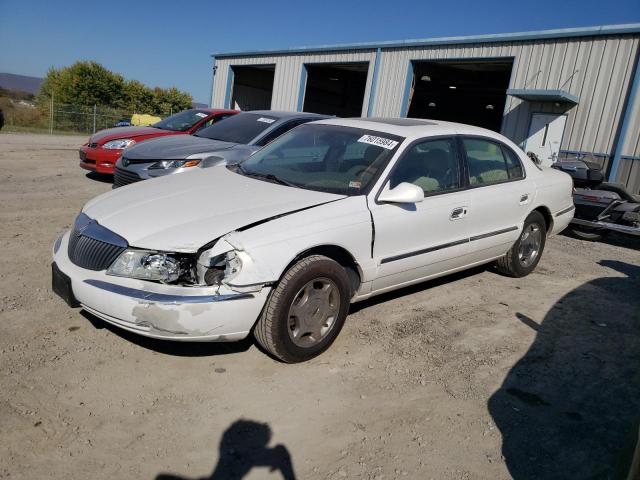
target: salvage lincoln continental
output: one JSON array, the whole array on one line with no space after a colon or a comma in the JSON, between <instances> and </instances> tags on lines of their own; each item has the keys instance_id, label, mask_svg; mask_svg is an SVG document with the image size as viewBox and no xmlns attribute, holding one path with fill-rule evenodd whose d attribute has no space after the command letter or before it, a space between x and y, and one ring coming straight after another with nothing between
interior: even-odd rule
<instances>
[{"instance_id":1,"label":"salvage lincoln continental","mask_svg":"<svg viewBox=\"0 0 640 480\"><path fill-rule=\"evenodd\" d=\"M340 332L352 302L477 265L494 262L497 270L513 277L526 276L538 265L547 237L564 229L573 217L572 182L567 174L535 165L514 143L494 132L461 124L411 119L327 119L296 127L238 164L193 171L132 185L102 195L85 204L72 229L54 242L53 289L72 306L80 306L105 321L129 331L156 338L189 341L234 341L252 334L264 349L283 362L306 361L327 349Z\"/></svg>"}]
</instances>

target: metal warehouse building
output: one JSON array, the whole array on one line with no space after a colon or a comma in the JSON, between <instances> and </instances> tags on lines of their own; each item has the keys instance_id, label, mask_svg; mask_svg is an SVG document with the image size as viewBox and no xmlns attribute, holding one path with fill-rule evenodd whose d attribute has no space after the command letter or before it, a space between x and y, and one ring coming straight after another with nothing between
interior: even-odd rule
<instances>
[{"instance_id":1,"label":"metal warehouse building","mask_svg":"<svg viewBox=\"0 0 640 480\"><path fill-rule=\"evenodd\" d=\"M333 114L344 117L415 117L455 121L477 125L499 131L528 151L534 151L547 163L558 157L590 154L608 170L611 179L624 183L635 192L640 192L640 90L639 54L640 24L533 32L297 48L274 51L258 51L214 54L214 73L211 103L213 107L302 111Z\"/></svg>"}]
</instances>

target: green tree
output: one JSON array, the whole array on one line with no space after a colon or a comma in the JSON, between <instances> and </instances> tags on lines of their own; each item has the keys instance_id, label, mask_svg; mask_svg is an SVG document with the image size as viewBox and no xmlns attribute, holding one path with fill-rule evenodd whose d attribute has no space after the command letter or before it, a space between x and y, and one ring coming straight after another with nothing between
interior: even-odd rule
<instances>
[{"instance_id":1,"label":"green tree","mask_svg":"<svg viewBox=\"0 0 640 480\"><path fill-rule=\"evenodd\" d=\"M154 103L155 111L161 114L165 114L173 111L174 113L178 111L190 108L192 101L191 95L180 91L177 88L173 87L165 89L157 87L153 89Z\"/></svg>"},{"instance_id":2,"label":"green tree","mask_svg":"<svg viewBox=\"0 0 640 480\"><path fill-rule=\"evenodd\" d=\"M57 102L68 104L88 106L96 104L105 105L115 105L122 94L124 83L123 77L110 71L96 62L90 61L80 61L69 67L58 69L50 68L42 85L38 97L40 101L47 101L53 94Z\"/></svg>"},{"instance_id":3,"label":"green tree","mask_svg":"<svg viewBox=\"0 0 640 480\"><path fill-rule=\"evenodd\" d=\"M152 109L155 113L154 100L154 95L151 89L150 89L140 82L135 80L125 82L120 98L117 104L118 107L130 112L138 112L151 113Z\"/></svg>"},{"instance_id":4,"label":"green tree","mask_svg":"<svg viewBox=\"0 0 640 480\"><path fill-rule=\"evenodd\" d=\"M166 89L156 87L152 89L135 80L125 80L122 76L107 69L95 61L80 61L68 67L58 69L52 68L48 71L37 98L40 105L46 108L53 95L56 103L60 103L86 107L96 105L121 109L131 113L146 113L160 115L166 115L171 111L175 112L189 108L192 101L192 96L173 87Z\"/></svg>"}]
</instances>

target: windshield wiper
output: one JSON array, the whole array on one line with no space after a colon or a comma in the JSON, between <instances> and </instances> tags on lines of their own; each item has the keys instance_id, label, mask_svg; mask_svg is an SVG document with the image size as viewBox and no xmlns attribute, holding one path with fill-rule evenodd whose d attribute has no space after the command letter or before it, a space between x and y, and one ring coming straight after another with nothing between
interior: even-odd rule
<instances>
[{"instance_id":1,"label":"windshield wiper","mask_svg":"<svg viewBox=\"0 0 640 480\"><path fill-rule=\"evenodd\" d=\"M267 173L261 173L247 170L242 167L241 164L237 164L237 168L243 175L261 178L272 181L272 182L287 186L294 187L299 187L299 185L280 178L275 175L270 173L266 174Z\"/></svg>"},{"instance_id":2,"label":"windshield wiper","mask_svg":"<svg viewBox=\"0 0 640 480\"><path fill-rule=\"evenodd\" d=\"M293 187L299 186L295 184L286 180L280 178L273 174L260 174L266 179L271 180L282 185Z\"/></svg>"},{"instance_id":3,"label":"windshield wiper","mask_svg":"<svg viewBox=\"0 0 640 480\"><path fill-rule=\"evenodd\" d=\"M243 175L247 175L250 173L243 167L242 167L241 163L238 163L234 165L230 165L230 166L234 166L236 169L236 171L238 171Z\"/></svg>"}]
</instances>

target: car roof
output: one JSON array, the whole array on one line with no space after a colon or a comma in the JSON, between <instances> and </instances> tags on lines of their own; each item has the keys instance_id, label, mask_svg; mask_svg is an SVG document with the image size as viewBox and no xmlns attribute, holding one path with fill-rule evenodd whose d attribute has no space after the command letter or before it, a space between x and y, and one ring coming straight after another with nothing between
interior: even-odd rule
<instances>
[{"instance_id":1,"label":"car roof","mask_svg":"<svg viewBox=\"0 0 640 480\"><path fill-rule=\"evenodd\" d=\"M298 119L304 118L325 119L332 118L331 116L327 115L313 113L303 112L280 111L270 110L250 110L241 112L242 113L247 113L267 116L281 120Z\"/></svg>"},{"instance_id":2,"label":"car roof","mask_svg":"<svg viewBox=\"0 0 640 480\"><path fill-rule=\"evenodd\" d=\"M505 141L504 137L496 132L479 127L458 123L429 119L403 118L330 118L314 122L314 123L343 126L377 131L399 136L409 139L415 139L429 136L459 134L480 135L491 137Z\"/></svg>"},{"instance_id":3,"label":"car roof","mask_svg":"<svg viewBox=\"0 0 640 480\"><path fill-rule=\"evenodd\" d=\"M195 107L187 110L196 110L206 112L213 114L226 113L239 113L239 111L238 110L228 109L210 108L206 107L202 108Z\"/></svg>"}]
</instances>

